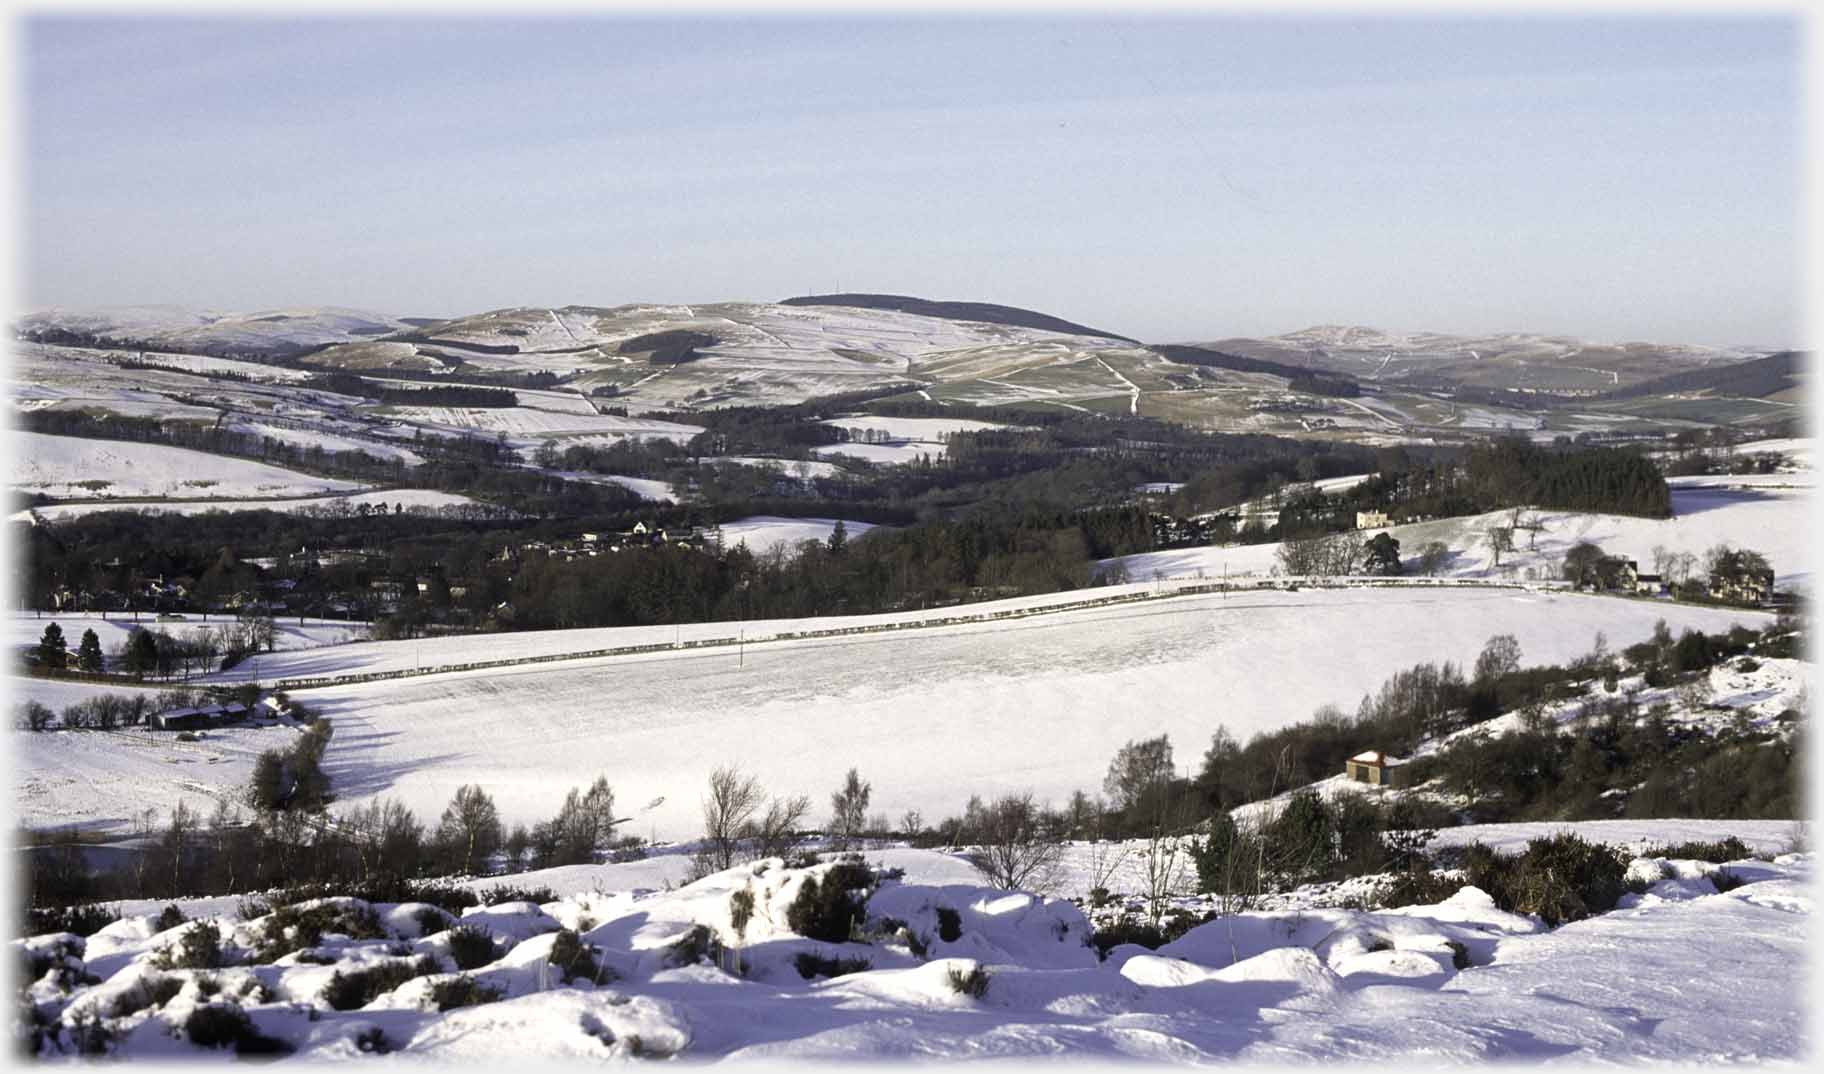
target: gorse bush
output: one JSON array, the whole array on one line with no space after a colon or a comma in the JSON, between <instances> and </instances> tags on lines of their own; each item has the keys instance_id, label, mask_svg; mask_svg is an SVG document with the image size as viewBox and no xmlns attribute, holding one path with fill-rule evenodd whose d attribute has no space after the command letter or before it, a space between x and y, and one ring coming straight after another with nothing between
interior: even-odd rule
<instances>
[{"instance_id":1,"label":"gorse bush","mask_svg":"<svg viewBox=\"0 0 1824 1074\"><path fill-rule=\"evenodd\" d=\"M946 979L953 992L976 999L982 998L985 994L990 981L989 973L978 965L965 972L957 968L952 968L947 972Z\"/></svg>"},{"instance_id":2,"label":"gorse bush","mask_svg":"<svg viewBox=\"0 0 1824 1074\"><path fill-rule=\"evenodd\" d=\"M247 1056L289 1054L293 1049L283 1041L260 1034L240 1007L232 1005L210 1005L196 1008L186 1020L184 1026L186 1036L197 1046L211 1048L233 1047L238 1055Z\"/></svg>"},{"instance_id":3,"label":"gorse bush","mask_svg":"<svg viewBox=\"0 0 1824 1074\"><path fill-rule=\"evenodd\" d=\"M935 907L935 913L938 925L938 935L940 940L947 943L956 942L962 934L960 914L954 908L943 906Z\"/></svg>"},{"instance_id":4,"label":"gorse bush","mask_svg":"<svg viewBox=\"0 0 1824 1074\"><path fill-rule=\"evenodd\" d=\"M458 969L463 970L475 969L493 962L499 957L497 945L491 933L483 927L463 925L449 931L448 940L451 957Z\"/></svg>"},{"instance_id":5,"label":"gorse bush","mask_svg":"<svg viewBox=\"0 0 1824 1074\"><path fill-rule=\"evenodd\" d=\"M1693 841L1646 848L1641 851L1639 856L1671 859L1694 860L1718 864L1750 858L1754 854L1738 836L1731 835L1717 841Z\"/></svg>"},{"instance_id":6,"label":"gorse bush","mask_svg":"<svg viewBox=\"0 0 1824 1074\"><path fill-rule=\"evenodd\" d=\"M156 961L163 969L210 969L219 968L223 965L222 938L220 929L212 923L197 922L184 931L178 944L167 947L161 951Z\"/></svg>"},{"instance_id":7,"label":"gorse bush","mask_svg":"<svg viewBox=\"0 0 1824 1074\"><path fill-rule=\"evenodd\" d=\"M860 957L847 958L822 956L811 952L801 952L794 958L794 966L802 978L808 980L820 977L829 978L867 971L872 965L868 959Z\"/></svg>"},{"instance_id":8,"label":"gorse bush","mask_svg":"<svg viewBox=\"0 0 1824 1074\"><path fill-rule=\"evenodd\" d=\"M272 962L289 953L319 945L326 934L339 934L352 940L383 939L388 935L371 906L359 904L345 906L332 903L325 903L307 908L291 905L278 907L266 915L255 957L256 962Z\"/></svg>"},{"instance_id":9,"label":"gorse bush","mask_svg":"<svg viewBox=\"0 0 1824 1074\"><path fill-rule=\"evenodd\" d=\"M80 936L90 936L109 924L121 919L118 909L99 905L65 907L33 908L25 912L25 935L41 935L49 933L67 932Z\"/></svg>"},{"instance_id":10,"label":"gorse bush","mask_svg":"<svg viewBox=\"0 0 1824 1074\"><path fill-rule=\"evenodd\" d=\"M324 999L334 1010L343 1011L359 1009L410 980L440 972L436 960L427 954L410 960L392 960L356 970L335 972L322 994Z\"/></svg>"},{"instance_id":11,"label":"gorse bush","mask_svg":"<svg viewBox=\"0 0 1824 1074\"><path fill-rule=\"evenodd\" d=\"M863 865L842 861L829 869L820 880L815 876L807 876L787 911L787 922L792 931L807 938L835 943L845 942L864 918L866 904L874 882L873 874Z\"/></svg>"},{"instance_id":12,"label":"gorse bush","mask_svg":"<svg viewBox=\"0 0 1824 1074\"><path fill-rule=\"evenodd\" d=\"M556 934L546 962L558 968L564 984L579 978L598 982L602 981L603 971L596 961L594 950L582 941L578 933L572 930L564 929Z\"/></svg>"},{"instance_id":13,"label":"gorse bush","mask_svg":"<svg viewBox=\"0 0 1824 1074\"><path fill-rule=\"evenodd\" d=\"M467 974L436 982L432 987L431 996L440 1012L454 1009L491 1003L499 1000L504 996L500 990L480 985Z\"/></svg>"},{"instance_id":14,"label":"gorse bush","mask_svg":"<svg viewBox=\"0 0 1824 1074\"><path fill-rule=\"evenodd\" d=\"M1502 910L1536 915L1551 927L1610 911L1626 891L1625 878L1627 866L1621 855L1606 845L1590 843L1568 832L1531 841L1523 854L1506 857L1481 844L1474 844L1465 852L1464 866L1467 882L1487 892Z\"/></svg>"}]
</instances>

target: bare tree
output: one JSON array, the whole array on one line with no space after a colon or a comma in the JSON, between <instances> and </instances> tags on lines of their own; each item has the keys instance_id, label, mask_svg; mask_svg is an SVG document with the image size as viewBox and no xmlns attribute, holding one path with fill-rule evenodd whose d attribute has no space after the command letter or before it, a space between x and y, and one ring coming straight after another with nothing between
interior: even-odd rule
<instances>
[{"instance_id":1,"label":"bare tree","mask_svg":"<svg viewBox=\"0 0 1824 1074\"><path fill-rule=\"evenodd\" d=\"M703 800L704 832L705 845L698 858L712 872L730 868L735 863L742 831L749 823L762 804L763 792L756 778L743 775L737 767L730 765L717 768L710 777L708 796Z\"/></svg>"},{"instance_id":2,"label":"bare tree","mask_svg":"<svg viewBox=\"0 0 1824 1074\"><path fill-rule=\"evenodd\" d=\"M1493 554L1493 562L1496 567L1500 566L1502 554L1513 551L1513 528L1509 526L1492 526L1487 529L1485 536L1485 542Z\"/></svg>"},{"instance_id":3,"label":"bare tree","mask_svg":"<svg viewBox=\"0 0 1824 1074\"><path fill-rule=\"evenodd\" d=\"M857 768L851 768L846 775L844 785L831 795L832 817L828 828L832 847L837 850L845 850L860 837L866 827L866 814L871 797L871 783L862 780Z\"/></svg>"},{"instance_id":4,"label":"bare tree","mask_svg":"<svg viewBox=\"0 0 1824 1074\"><path fill-rule=\"evenodd\" d=\"M740 841L747 845L750 858L781 857L790 850L796 834L809 812L810 802L808 796L799 795L787 798L774 797L768 801L766 811L757 823L749 823L742 826Z\"/></svg>"},{"instance_id":5,"label":"bare tree","mask_svg":"<svg viewBox=\"0 0 1824 1074\"><path fill-rule=\"evenodd\" d=\"M1006 890L1018 889L1047 893L1055 882L1062 860L1062 844L1048 828L1030 793L1001 797L985 810L980 836L982 844L965 858L994 887Z\"/></svg>"},{"instance_id":6,"label":"bare tree","mask_svg":"<svg viewBox=\"0 0 1824 1074\"><path fill-rule=\"evenodd\" d=\"M461 872L472 874L481 870L500 847L503 840L502 826L495 803L479 785L465 785L458 789L440 819L435 839L447 856L450 865Z\"/></svg>"}]
</instances>

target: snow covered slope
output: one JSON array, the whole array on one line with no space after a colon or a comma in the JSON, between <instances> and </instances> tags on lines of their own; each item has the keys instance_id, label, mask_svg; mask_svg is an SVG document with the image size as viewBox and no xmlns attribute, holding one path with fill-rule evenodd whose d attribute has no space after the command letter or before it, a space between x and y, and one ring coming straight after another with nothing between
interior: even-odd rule
<instances>
[{"instance_id":1,"label":"snow covered slope","mask_svg":"<svg viewBox=\"0 0 1824 1074\"><path fill-rule=\"evenodd\" d=\"M84 1020L99 1020L115 1057L196 1061L211 1054L189 1039L184 1026L198 1006L243 1005L256 1028L305 1060L362 1059L377 1041L403 1059L509 1062L655 1057L865 1061L917 1058L1129 1059L1194 1063L1570 1061L1576 1063L1797 1061L1806 1052L1804 971L1812 898L1809 854L1729 864L1740 885L1723 893L1707 878L1663 882L1612 911L1549 931L1536 919L1501 911L1481 890L1467 887L1438 903L1388 910L1304 909L1239 913L1201 925L1155 951L1124 945L1098 961L1084 913L1064 900L989 889L955 874L955 859L931 851L875 853L907 871L872 888L856 928L871 939L824 943L792 931L787 906L813 880L829 880L832 864L790 869L777 859L737 866L675 890L631 890L609 878L548 903L496 902L453 915L421 904L364 903L348 898L317 904L325 917L369 913L383 935L361 941L330 925L314 946L207 973L215 989L198 988L199 971L159 970L153 961L195 926L157 927L158 904L123 906L128 915L84 940L65 933L14 941L17 956L36 956L41 977L25 990L50 1038L68 1044ZM455 980L451 927L485 930L495 941L492 959L467 971L491 995L481 1004L440 1011L433 988ZM232 900L182 900L181 911L220 927L227 951L248 954L284 935L274 917L237 917ZM326 1000L335 975L403 961L421 955L428 973L387 987L355 1010ZM606 971L567 981L550 963L559 929L574 929ZM842 977L807 979L794 966L798 955L857 960ZM966 996L951 982L980 969L981 994ZM730 910L740 892L754 911L737 931ZM940 911L957 929L945 939Z\"/></svg>"},{"instance_id":2,"label":"snow covered slope","mask_svg":"<svg viewBox=\"0 0 1824 1074\"><path fill-rule=\"evenodd\" d=\"M188 499L294 496L359 490L368 487L358 482L317 477L256 462L161 445L87 439L13 431L10 445L13 469L10 480L14 487L29 493L41 492L56 498L165 497Z\"/></svg>"}]
</instances>

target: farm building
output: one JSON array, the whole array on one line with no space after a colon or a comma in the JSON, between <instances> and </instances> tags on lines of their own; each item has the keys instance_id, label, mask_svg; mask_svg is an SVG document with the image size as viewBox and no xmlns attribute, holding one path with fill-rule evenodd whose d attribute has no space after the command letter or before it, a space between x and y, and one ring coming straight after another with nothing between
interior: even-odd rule
<instances>
[{"instance_id":1,"label":"farm building","mask_svg":"<svg viewBox=\"0 0 1824 1074\"><path fill-rule=\"evenodd\" d=\"M1357 530L1384 528L1392 524L1388 513L1381 511L1357 511L1356 516L1356 526Z\"/></svg>"},{"instance_id":2,"label":"farm building","mask_svg":"<svg viewBox=\"0 0 1824 1074\"><path fill-rule=\"evenodd\" d=\"M148 717L148 725L159 730L178 731L195 730L218 727L243 722L251 715L252 710L240 702L230 702L222 704L176 708Z\"/></svg>"},{"instance_id":3,"label":"farm building","mask_svg":"<svg viewBox=\"0 0 1824 1074\"><path fill-rule=\"evenodd\" d=\"M1404 763L1379 751L1366 751L1350 758L1346 763L1345 775L1350 780L1378 786L1392 786L1401 784L1404 774Z\"/></svg>"}]
</instances>

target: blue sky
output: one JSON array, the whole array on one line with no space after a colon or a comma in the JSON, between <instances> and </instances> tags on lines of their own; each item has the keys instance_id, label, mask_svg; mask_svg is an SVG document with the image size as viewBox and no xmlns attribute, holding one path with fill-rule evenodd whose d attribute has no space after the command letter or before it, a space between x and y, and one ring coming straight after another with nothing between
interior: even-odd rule
<instances>
[{"instance_id":1,"label":"blue sky","mask_svg":"<svg viewBox=\"0 0 1824 1074\"><path fill-rule=\"evenodd\" d=\"M1013 303L1157 342L1273 333L1325 322L1446 331L1548 331L1594 338L1789 345L1799 337L1801 27L1793 18L1005 18L986 19L685 18L681 19L32 19L22 23L23 299L29 307L167 303L230 309L332 304L439 317L511 305L774 299L841 288Z\"/></svg>"}]
</instances>

